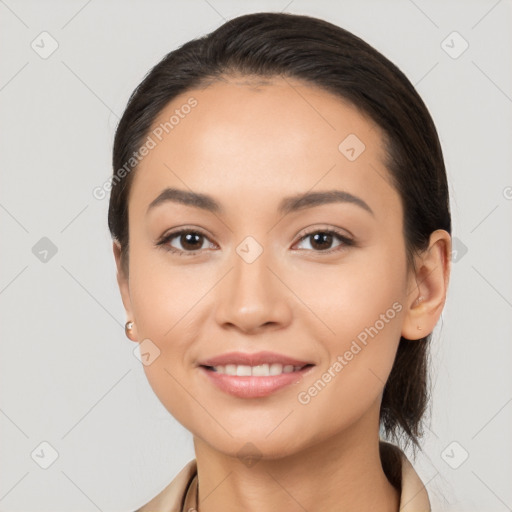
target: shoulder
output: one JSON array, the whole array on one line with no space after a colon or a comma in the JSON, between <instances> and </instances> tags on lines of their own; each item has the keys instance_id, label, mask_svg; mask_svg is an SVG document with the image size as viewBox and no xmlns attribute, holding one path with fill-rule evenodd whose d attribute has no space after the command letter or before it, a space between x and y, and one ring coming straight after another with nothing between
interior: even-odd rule
<instances>
[{"instance_id":1,"label":"shoulder","mask_svg":"<svg viewBox=\"0 0 512 512\"><path fill-rule=\"evenodd\" d=\"M192 481L197 473L197 469L196 458L187 463L170 483L156 496L150 501L134 512L180 512L182 509L182 505L187 491Z\"/></svg>"}]
</instances>

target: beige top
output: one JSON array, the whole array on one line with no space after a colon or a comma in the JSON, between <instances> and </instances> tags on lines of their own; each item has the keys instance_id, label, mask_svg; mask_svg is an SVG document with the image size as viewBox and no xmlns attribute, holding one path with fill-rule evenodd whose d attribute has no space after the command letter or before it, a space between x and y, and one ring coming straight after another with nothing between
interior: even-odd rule
<instances>
[{"instance_id":1,"label":"beige top","mask_svg":"<svg viewBox=\"0 0 512 512\"><path fill-rule=\"evenodd\" d=\"M145 505L135 512L195 512L197 508L197 469L196 458L187 463L169 485L162 490L158 495ZM401 464L401 477L400 512L431 512L430 502L426 489L418 475L404 453L400 449Z\"/></svg>"}]
</instances>

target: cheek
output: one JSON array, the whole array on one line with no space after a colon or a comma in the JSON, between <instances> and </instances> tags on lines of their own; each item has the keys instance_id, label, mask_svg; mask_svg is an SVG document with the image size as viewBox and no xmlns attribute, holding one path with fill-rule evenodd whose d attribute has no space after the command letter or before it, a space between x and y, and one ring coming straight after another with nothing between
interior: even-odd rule
<instances>
[{"instance_id":1,"label":"cheek","mask_svg":"<svg viewBox=\"0 0 512 512\"><path fill-rule=\"evenodd\" d=\"M194 420L190 420L188 416L201 412L190 407L190 397L186 390L189 386L191 363L189 355L190 351L190 341L200 338L203 317L199 318L211 298L208 294L216 280L210 271L202 270L200 266L171 266L162 256L135 250L131 256L130 293L139 340L144 340L151 354L151 363L142 365L148 381L154 392L166 409L188 428L193 429ZM145 351L142 343L141 352Z\"/></svg>"},{"instance_id":2,"label":"cheek","mask_svg":"<svg viewBox=\"0 0 512 512\"><path fill-rule=\"evenodd\" d=\"M401 334L404 308L403 303L405 284L405 258L396 253L382 251L369 253L359 261L337 267L324 268L315 274L313 293L302 286L297 293L308 297L307 304L322 322L314 319L308 323L317 326L317 334L322 332L322 343L328 352L328 361L322 369L321 382L312 382L313 388L302 387L305 402L317 403L312 407L327 407L329 403L343 404L339 411L338 421L343 417L360 415L371 405L382 391L393 364Z\"/></svg>"},{"instance_id":3,"label":"cheek","mask_svg":"<svg viewBox=\"0 0 512 512\"><path fill-rule=\"evenodd\" d=\"M347 342L355 338L361 333L363 339L365 330L376 324L379 331L386 332L386 336L401 332L401 317L398 313L403 309L402 303L406 287L405 256L401 257L399 253L376 245L373 250L355 252L346 259L335 265L317 265L313 270L311 266L298 269L295 276L289 275L295 294L302 299L312 313L306 316L309 324L318 326L317 333L324 325L331 348L342 349ZM303 279L304 275L313 276L309 279Z\"/></svg>"},{"instance_id":4,"label":"cheek","mask_svg":"<svg viewBox=\"0 0 512 512\"><path fill-rule=\"evenodd\" d=\"M131 267L130 278L130 295L137 322L138 335L161 341L170 340L187 325L194 309L211 288L214 283L210 269L200 265L182 265L170 262L171 256L166 254L165 249L137 250L134 245L133 258L130 254Z\"/></svg>"}]
</instances>

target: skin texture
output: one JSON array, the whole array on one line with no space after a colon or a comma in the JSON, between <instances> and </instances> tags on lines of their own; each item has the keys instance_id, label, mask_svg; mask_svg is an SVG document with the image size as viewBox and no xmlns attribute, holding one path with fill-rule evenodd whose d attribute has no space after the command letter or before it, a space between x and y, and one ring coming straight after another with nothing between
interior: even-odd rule
<instances>
[{"instance_id":1,"label":"skin texture","mask_svg":"<svg viewBox=\"0 0 512 512\"><path fill-rule=\"evenodd\" d=\"M198 467L200 511L329 511L398 511L399 495L386 478L379 459L379 410L383 388L390 373L401 334L413 343L433 330L444 306L449 273L450 235L441 229L432 234L429 249L416 258L417 271L407 269L401 199L390 183L380 128L348 103L310 84L276 78L267 84L232 76L200 90L187 91L167 105L154 125L165 121L192 96L199 102L139 164L129 197L129 276L122 272L119 246L114 243L118 282L127 317L135 323L130 338L137 343L148 338L160 349L160 356L144 368L151 387L169 412L193 434ZM197 367L198 361L232 351L255 352L269 350L316 364L301 381L266 397L245 399L225 394L212 384ZM402 308L307 405L296 398L318 380L365 328L371 326L397 302ZM325 204L283 215L276 210L280 200L296 193L343 189L367 202L374 214L352 203ZM212 195L226 211L216 214L174 202L162 203L145 215L148 206L166 186ZM155 245L161 236L182 225L205 233L194 256L180 256ZM261 245L263 253L250 265L236 253L237 246L249 235ZM337 146L351 133L365 143L365 149L355 161L349 161ZM320 247L310 235L334 228L355 241L348 246L335 237ZM237 454L244 446L244 453L259 458L250 468ZM191 251L179 235L166 245Z\"/></svg>"}]
</instances>

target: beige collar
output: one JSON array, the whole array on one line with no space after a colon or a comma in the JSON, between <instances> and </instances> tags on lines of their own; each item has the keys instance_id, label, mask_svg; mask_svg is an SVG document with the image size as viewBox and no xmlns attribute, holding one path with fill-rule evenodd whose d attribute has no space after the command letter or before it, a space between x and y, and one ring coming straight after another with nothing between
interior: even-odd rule
<instances>
[{"instance_id":1,"label":"beige collar","mask_svg":"<svg viewBox=\"0 0 512 512\"><path fill-rule=\"evenodd\" d=\"M161 491L158 495L145 505L135 512L187 512L192 509L197 511L197 464L195 458L186 464L170 484ZM430 504L427 491L421 480L410 462L401 450L400 452L402 463L401 469L402 481L402 486L400 498L400 512L431 512Z\"/></svg>"}]
</instances>

